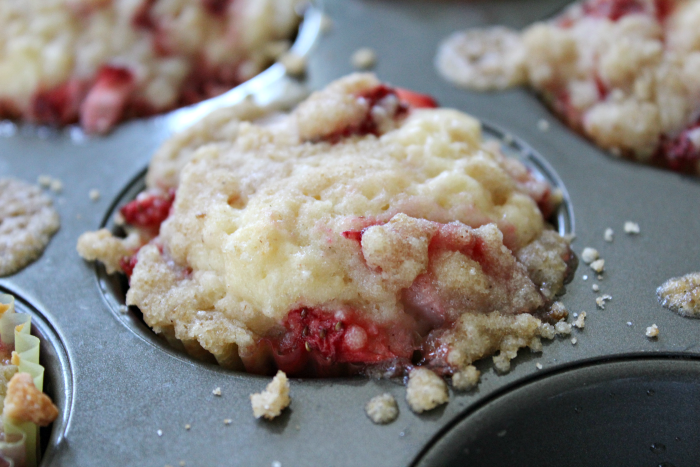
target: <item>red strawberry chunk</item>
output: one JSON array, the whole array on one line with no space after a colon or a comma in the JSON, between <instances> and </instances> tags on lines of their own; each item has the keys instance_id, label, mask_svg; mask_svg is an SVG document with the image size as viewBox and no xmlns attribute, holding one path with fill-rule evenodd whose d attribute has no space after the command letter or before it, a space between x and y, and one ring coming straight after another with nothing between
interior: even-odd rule
<instances>
[{"instance_id":1,"label":"red strawberry chunk","mask_svg":"<svg viewBox=\"0 0 700 467\"><path fill-rule=\"evenodd\" d=\"M593 0L595 1L584 3L584 11L588 16L607 18L613 21L617 21L624 16L635 13L641 13L645 12L645 8L644 3L639 0Z\"/></svg>"},{"instance_id":2,"label":"red strawberry chunk","mask_svg":"<svg viewBox=\"0 0 700 467\"><path fill-rule=\"evenodd\" d=\"M128 69L104 65L98 74L97 80L90 90L81 107L81 125L88 133L104 133L111 129L121 118L128 99L135 85L133 75Z\"/></svg>"},{"instance_id":3,"label":"red strawberry chunk","mask_svg":"<svg viewBox=\"0 0 700 467\"><path fill-rule=\"evenodd\" d=\"M422 94L403 88L396 88L395 93L401 101L406 103L410 108L435 108L439 107L437 101L429 95Z\"/></svg>"},{"instance_id":4,"label":"red strawberry chunk","mask_svg":"<svg viewBox=\"0 0 700 467\"><path fill-rule=\"evenodd\" d=\"M133 273L133 271L138 261L137 256L137 252L130 256L126 256L120 259L119 264L124 273L127 277L127 279L130 279Z\"/></svg>"},{"instance_id":5,"label":"red strawberry chunk","mask_svg":"<svg viewBox=\"0 0 700 467\"><path fill-rule=\"evenodd\" d=\"M176 194L172 190L164 195L154 195L140 196L127 204L120 209L121 214L127 223L133 226L144 229L152 233L157 234L163 221L168 217Z\"/></svg>"}]
</instances>

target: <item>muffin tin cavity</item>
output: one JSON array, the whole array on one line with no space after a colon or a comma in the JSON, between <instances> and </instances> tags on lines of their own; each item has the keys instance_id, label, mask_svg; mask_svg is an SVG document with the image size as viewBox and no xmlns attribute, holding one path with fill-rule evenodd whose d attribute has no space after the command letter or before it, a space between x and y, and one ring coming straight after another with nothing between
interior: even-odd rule
<instances>
[{"instance_id":1,"label":"muffin tin cavity","mask_svg":"<svg viewBox=\"0 0 700 467\"><path fill-rule=\"evenodd\" d=\"M700 414L700 401L697 397L700 386L700 360L696 358L632 358L600 362L560 371L521 385L484 401L439 435L424 451L414 463L414 467L429 467L455 465L494 466L521 465L555 466L626 465L655 465L668 467L695 464L700 453L697 440L700 435L697 419Z\"/></svg>"},{"instance_id":2,"label":"muffin tin cavity","mask_svg":"<svg viewBox=\"0 0 700 467\"><path fill-rule=\"evenodd\" d=\"M52 400L59 410L58 418L49 426L40 430L40 443L42 455L40 465L45 466L51 465L52 459L62 442L70 420L73 395L73 376L70 360L62 341L55 329L32 304L11 290L0 286L0 292L14 295L16 312L31 315L32 333L40 339L40 363L45 367L44 386L44 391Z\"/></svg>"}]
</instances>

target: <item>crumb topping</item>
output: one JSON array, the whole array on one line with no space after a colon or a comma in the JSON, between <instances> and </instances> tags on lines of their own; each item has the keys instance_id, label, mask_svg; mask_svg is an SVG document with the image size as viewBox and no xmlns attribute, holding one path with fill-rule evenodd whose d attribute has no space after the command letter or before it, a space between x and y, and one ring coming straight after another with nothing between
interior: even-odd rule
<instances>
[{"instance_id":1,"label":"crumb topping","mask_svg":"<svg viewBox=\"0 0 700 467\"><path fill-rule=\"evenodd\" d=\"M272 419L280 415L283 410L292 402L289 395L289 383L285 373L279 370L275 376L263 392L250 395L251 404L255 418L261 418Z\"/></svg>"},{"instance_id":2,"label":"crumb topping","mask_svg":"<svg viewBox=\"0 0 700 467\"><path fill-rule=\"evenodd\" d=\"M659 302L665 307L683 316L696 318L700 317L700 271L683 276L670 279L658 288L656 292Z\"/></svg>"},{"instance_id":3,"label":"crumb topping","mask_svg":"<svg viewBox=\"0 0 700 467\"><path fill-rule=\"evenodd\" d=\"M60 225L59 217L50 198L41 192L38 187L10 178L0 178L0 276L6 276L15 273L39 257Z\"/></svg>"},{"instance_id":4,"label":"crumb topping","mask_svg":"<svg viewBox=\"0 0 700 467\"><path fill-rule=\"evenodd\" d=\"M656 324L652 324L652 325L646 328L645 335L650 338L654 338L658 337L659 333L659 329L657 325Z\"/></svg>"},{"instance_id":5,"label":"crumb topping","mask_svg":"<svg viewBox=\"0 0 700 467\"><path fill-rule=\"evenodd\" d=\"M449 395L447 386L443 378L426 368L416 368L410 372L406 392L406 399L410 407L414 412L419 413L431 410L449 401Z\"/></svg>"},{"instance_id":6,"label":"crumb topping","mask_svg":"<svg viewBox=\"0 0 700 467\"><path fill-rule=\"evenodd\" d=\"M7 392L4 403L4 415L18 422L31 422L41 426L46 426L56 419L58 415L58 410L49 397L37 389L34 384L32 377L27 373L16 373L10 380L7 387Z\"/></svg>"},{"instance_id":7,"label":"crumb topping","mask_svg":"<svg viewBox=\"0 0 700 467\"><path fill-rule=\"evenodd\" d=\"M381 395L373 397L365 406L365 411L368 417L376 424L387 424L393 422L398 417L399 411L397 403L392 394L385 393Z\"/></svg>"}]
</instances>

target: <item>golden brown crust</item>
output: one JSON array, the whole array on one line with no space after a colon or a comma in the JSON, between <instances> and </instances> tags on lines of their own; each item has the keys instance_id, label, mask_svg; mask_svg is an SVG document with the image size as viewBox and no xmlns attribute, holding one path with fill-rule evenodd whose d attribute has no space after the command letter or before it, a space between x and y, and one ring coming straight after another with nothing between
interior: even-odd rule
<instances>
[{"instance_id":1,"label":"golden brown crust","mask_svg":"<svg viewBox=\"0 0 700 467\"><path fill-rule=\"evenodd\" d=\"M49 397L37 389L30 374L26 373L16 373L11 379L8 384L7 393L4 404L4 411L5 415L14 420L22 422L31 422L41 426L46 426L55 420L58 415L58 410Z\"/></svg>"}]
</instances>

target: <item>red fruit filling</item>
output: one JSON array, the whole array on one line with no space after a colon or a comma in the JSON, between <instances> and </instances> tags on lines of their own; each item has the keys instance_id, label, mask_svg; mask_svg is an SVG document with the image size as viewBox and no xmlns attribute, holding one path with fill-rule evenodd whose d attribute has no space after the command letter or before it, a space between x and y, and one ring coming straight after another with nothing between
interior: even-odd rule
<instances>
[{"instance_id":1,"label":"red fruit filling","mask_svg":"<svg viewBox=\"0 0 700 467\"><path fill-rule=\"evenodd\" d=\"M402 359L408 362L412 354L414 347L409 327L393 323L391 325L381 326L364 319L353 311L329 312L311 308L300 308L290 312L283 323L284 331L280 336L262 339L260 345L269 347L276 367L292 375L325 376L356 373L362 370L363 366ZM260 368L247 368L254 372Z\"/></svg>"},{"instance_id":2,"label":"red fruit filling","mask_svg":"<svg viewBox=\"0 0 700 467\"><path fill-rule=\"evenodd\" d=\"M345 138L352 136L362 136L371 134L376 136L380 136L380 126L375 113L378 109L383 109L387 117L396 120L407 115L411 108L434 108L438 106L436 101L432 97L404 89L390 87L383 84L357 95L358 98L365 99L368 103L368 109L363 120L358 124L351 125L324 136L322 140L327 142L336 143Z\"/></svg>"},{"instance_id":3,"label":"red fruit filling","mask_svg":"<svg viewBox=\"0 0 700 467\"><path fill-rule=\"evenodd\" d=\"M138 251L133 254L134 255L122 257L119 262L120 267L124 273L127 277L127 279L130 279L133 273L133 271L138 261L137 256Z\"/></svg>"},{"instance_id":4,"label":"red fruit filling","mask_svg":"<svg viewBox=\"0 0 700 467\"><path fill-rule=\"evenodd\" d=\"M154 195L140 196L127 204L120 209L120 213L124 218L127 223L135 227L143 229L148 233L153 235L157 235L163 221L169 216L171 208L175 198L175 190L170 190L166 195Z\"/></svg>"},{"instance_id":5,"label":"red fruit filling","mask_svg":"<svg viewBox=\"0 0 700 467\"><path fill-rule=\"evenodd\" d=\"M82 127L89 133L104 133L115 125L122 117L130 95L135 85L133 74L128 69L103 65L99 72L95 83L91 88L80 107L80 118Z\"/></svg>"},{"instance_id":6,"label":"red fruit filling","mask_svg":"<svg viewBox=\"0 0 700 467\"><path fill-rule=\"evenodd\" d=\"M223 16L231 3L232 0L201 0L204 7L208 13L214 16Z\"/></svg>"},{"instance_id":7,"label":"red fruit filling","mask_svg":"<svg viewBox=\"0 0 700 467\"><path fill-rule=\"evenodd\" d=\"M645 6L643 2L639 0L596 0L594 1L584 3L583 7L585 14L590 16L607 18L613 21L616 21L627 15L635 13L641 13L645 12Z\"/></svg>"},{"instance_id":8,"label":"red fruit filling","mask_svg":"<svg viewBox=\"0 0 700 467\"><path fill-rule=\"evenodd\" d=\"M697 174L700 160L700 149L689 136L691 131L700 131L700 119L698 121L684 130L674 138L670 138L664 135L661 138L660 144L654 157L654 162L662 166L678 172Z\"/></svg>"}]
</instances>

